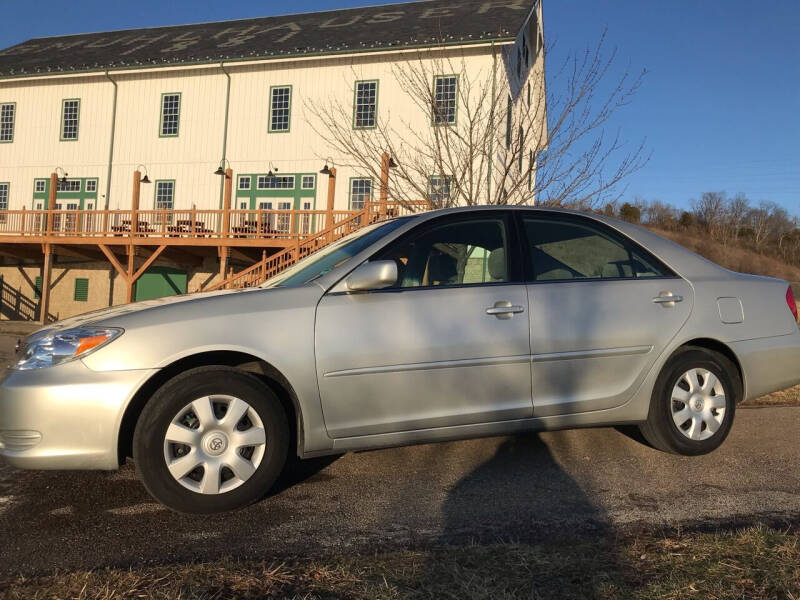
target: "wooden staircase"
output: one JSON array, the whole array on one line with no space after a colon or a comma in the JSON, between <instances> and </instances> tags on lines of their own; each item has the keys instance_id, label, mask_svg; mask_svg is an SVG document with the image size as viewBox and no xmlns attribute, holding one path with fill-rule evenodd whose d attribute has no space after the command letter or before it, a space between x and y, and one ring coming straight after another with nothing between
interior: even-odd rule
<instances>
[{"instance_id":1,"label":"wooden staircase","mask_svg":"<svg viewBox=\"0 0 800 600\"><path fill-rule=\"evenodd\" d=\"M385 212L381 212L375 204L368 204L363 210L347 216L326 229L303 240L297 244L265 258L248 268L202 290L211 291L222 289L239 289L257 286L285 270L301 259L337 240L369 224L374 223L385 218Z\"/></svg>"}]
</instances>

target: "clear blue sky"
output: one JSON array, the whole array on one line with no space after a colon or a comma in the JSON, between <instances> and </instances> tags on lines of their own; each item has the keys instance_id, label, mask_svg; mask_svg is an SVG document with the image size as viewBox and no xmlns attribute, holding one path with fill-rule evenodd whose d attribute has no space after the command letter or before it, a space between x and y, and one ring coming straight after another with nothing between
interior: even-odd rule
<instances>
[{"instance_id":1,"label":"clear blue sky","mask_svg":"<svg viewBox=\"0 0 800 600\"><path fill-rule=\"evenodd\" d=\"M544 0L546 37L557 44L550 63L567 51L579 51L595 43L605 26L610 44L618 48L621 66L648 70L645 84L633 103L620 112L611 127L618 127L632 144L645 137L653 158L646 167L629 180L625 198L661 199L683 207L705 190L724 190L731 194L743 192L756 202L763 199L777 201L795 214L800 214L800 5L797 0L773 0L767 3L735 0ZM308 0L291 4L251 0L218 2L178 0L82 0L72 3L38 0L7 0L0 26L0 46L6 47L32 37L114 29L208 21L388 3L382 0Z\"/></svg>"}]
</instances>

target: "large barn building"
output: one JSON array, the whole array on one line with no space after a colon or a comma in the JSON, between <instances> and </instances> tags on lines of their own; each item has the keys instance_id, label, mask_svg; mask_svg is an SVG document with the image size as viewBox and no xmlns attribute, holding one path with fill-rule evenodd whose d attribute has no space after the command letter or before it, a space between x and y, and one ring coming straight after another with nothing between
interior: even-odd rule
<instances>
[{"instance_id":1,"label":"large barn building","mask_svg":"<svg viewBox=\"0 0 800 600\"><path fill-rule=\"evenodd\" d=\"M315 131L311 108L316 101L337 99L351 107L353 129L369 130L381 119L393 118L411 130L453 124L458 118L460 73L442 72L433 76L434 116L413 106L401 91L393 71L399 63L456 57L467 71L502 64L500 85L509 90L509 110L523 99L521 91L534 72L543 82L541 4L532 0L435 0L295 15L34 39L0 51L0 274L2 278L2 319L60 318L128 301L207 289L213 285L255 282L365 221L361 213L373 211L381 218L402 211L390 203L388 173L395 160L386 154L373 157L381 167L378 181L335 153ZM437 194L448 194L447 175L430 173Z\"/></svg>"}]
</instances>

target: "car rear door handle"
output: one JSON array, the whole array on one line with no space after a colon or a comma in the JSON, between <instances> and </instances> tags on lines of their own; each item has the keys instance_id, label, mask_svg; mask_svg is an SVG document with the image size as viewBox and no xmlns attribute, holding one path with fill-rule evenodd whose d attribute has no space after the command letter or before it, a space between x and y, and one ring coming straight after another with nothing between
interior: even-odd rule
<instances>
[{"instance_id":1,"label":"car rear door handle","mask_svg":"<svg viewBox=\"0 0 800 600\"><path fill-rule=\"evenodd\" d=\"M508 301L499 301L495 302L494 306L486 309L486 314L495 316L499 319L509 319L516 313L520 313L524 311L524 307L519 305L514 305Z\"/></svg>"},{"instance_id":2,"label":"car rear door handle","mask_svg":"<svg viewBox=\"0 0 800 600\"><path fill-rule=\"evenodd\" d=\"M684 301L682 296L674 295L670 292L661 292L658 296L653 298L652 300L654 303L661 304L667 306L674 306L676 303Z\"/></svg>"}]
</instances>

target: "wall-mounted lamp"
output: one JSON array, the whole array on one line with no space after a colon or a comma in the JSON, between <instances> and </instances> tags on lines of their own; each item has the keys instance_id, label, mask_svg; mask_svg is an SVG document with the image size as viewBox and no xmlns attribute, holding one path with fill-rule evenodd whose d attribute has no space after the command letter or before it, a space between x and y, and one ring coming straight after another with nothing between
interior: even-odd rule
<instances>
[{"instance_id":1,"label":"wall-mounted lamp","mask_svg":"<svg viewBox=\"0 0 800 600\"><path fill-rule=\"evenodd\" d=\"M333 161L331 158L327 158L325 162L324 166L320 171L320 173L325 175L332 176L333 176L331 169L334 165ZM330 162L330 166L329 168L329 164Z\"/></svg>"},{"instance_id":2,"label":"wall-mounted lamp","mask_svg":"<svg viewBox=\"0 0 800 600\"><path fill-rule=\"evenodd\" d=\"M63 185L65 185L67 182L68 173L62 168L60 167L56 167L54 171L59 179L59 183ZM60 171L61 175L59 177L59 173Z\"/></svg>"},{"instance_id":3,"label":"wall-mounted lamp","mask_svg":"<svg viewBox=\"0 0 800 600\"><path fill-rule=\"evenodd\" d=\"M228 168L230 168L230 162L226 159L223 158L220 162L220 164L214 174L220 176L227 176L225 166L227 162L227 164Z\"/></svg>"},{"instance_id":4,"label":"wall-mounted lamp","mask_svg":"<svg viewBox=\"0 0 800 600\"><path fill-rule=\"evenodd\" d=\"M275 175L279 170L270 160L269 165L269 169L267 175L269 177L274 177Z\"/></svg>"},{"instance_id":5,"label":"wall-mounted lamp","mask_svg":"<svg viewBox=\"0 0 800 600\"><path fill-rule=\"evenodd\" d=\"M147 169L144 165L141 164L137 166L136 171L142 172L143 169L144 171L144 175L140 180L141 183L150 184L151 180L149 179Z\"/></svg>"}]
</instances>

